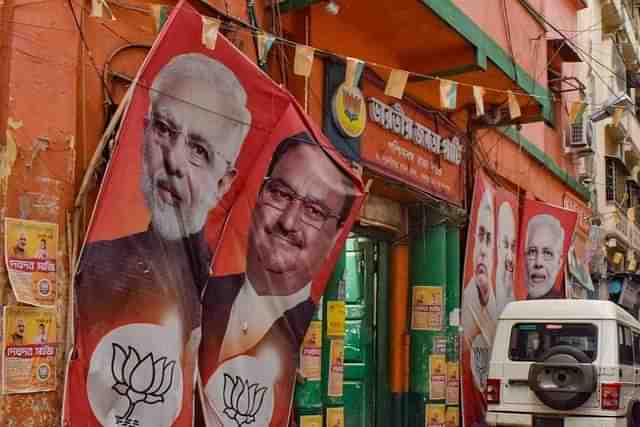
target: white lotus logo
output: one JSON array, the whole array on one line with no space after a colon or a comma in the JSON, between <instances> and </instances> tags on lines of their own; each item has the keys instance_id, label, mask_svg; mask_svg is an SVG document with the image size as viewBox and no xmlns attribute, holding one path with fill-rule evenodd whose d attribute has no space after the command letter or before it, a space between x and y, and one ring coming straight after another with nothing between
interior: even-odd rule
<instances>
[{"instance_id":1,"label":"white lotus logo","mask_svg":"<svg viewBox=\"0 0 640 427\"><path fill-rule=\"evenodd\" d=\"M262 407L267 387L261 387L258 383L250 384L249 381L238 376L234 378L226 373L224 375L224 387L223 391L225 408L223 412L229 419L234 421L238 427L241 427L246 424L253 424L256 420L256 416Z\"/></svg>"},{"instance_id":2,"label":"white lotus logo","mask_svg":"<svg viewBox=\"0 0 640 427\"><path fill-rule=\"evenodd\" d=\"M128 399L129 405L126 411L118 421L128 421L138 404L143 403L151 405L165 402L164 396L170 389L173 384L174 373L176 362L170 361L165 357L155 358L151 351L143 359L134 347L128 345L128 351L116 343L112 343L113 352L111 365L112 373L115 383L112 387L114 391Z\"/></svg>"}]
</instances>

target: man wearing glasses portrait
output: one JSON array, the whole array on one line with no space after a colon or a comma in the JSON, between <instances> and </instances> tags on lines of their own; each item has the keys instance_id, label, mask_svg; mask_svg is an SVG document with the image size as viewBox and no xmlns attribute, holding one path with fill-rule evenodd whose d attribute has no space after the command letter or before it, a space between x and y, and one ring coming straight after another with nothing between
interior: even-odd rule
<instances>
[{"instance_id":1,"label":"man wearing glasses portrait","mask_svg":"<svg viewBox=\"0 0 640 427\"><path fill-rule=\"evenodd\" d=\"M204 227L209 213L228 190L236 174L234 164L251 125L251 114L247 107L247 94L235 74L221 62L201 53L186 53L174 57L159 70L148 89L149 107L145 114L132 113L143 127L141 175L137 178L150 220L148 228L144 231L115 239L91 242L85 247L76 279L77 301L77 336L80 376L86 379L88 398L93 413L103 425L134 422L146 425L169 426L178 416L190 420L195 358L200 340L201 306L200 295L207 278L212 255L204 236ZM139 384L161 378L164 371L166 377L162 383L162 404L139 404L130 412L129 383L134 376ZM123 379L117 373L121 367L141 360L164 361L150 369L137 371ZM128 212L112 212L125 218Z\"/></svg>"},{"instance_id":2,"label":"man wearing glasses portrait","mask_svg":"<svg viewBox=\"0 0 640 427\"><path fill-rule=\"evenodd\" d=\"M539 214L531 218L527 226L527 231L525 243L525 281L527 288L527 299L556 298L562 298L561 290L555 286L557 277L561 269L562 254L565 232L559 220L548 214Z\"/></svg>"},{"instance_id":3,"label":"man wearing glasses portrait","mask_svg":"<svg viewBox=\"0 0 640 427\"><path fill-rule=\"evenodd\" d=\"M258 426L287 425L288 407L291 401L300 345L315 308L311 295L311 282L322 267L341 232L354 200L354 189L351 180L307 133L301 133L283 140L275 151L258 195L249 230L246 274L210 278L203 304L203 338L200 353L200 370L204 387L203 406L206 425L234 425L237 416L250 416ZM240 379L251 390L258 391L252 400L252 414L243 414L234 405L232 379Z\"/></svg>"}]
</instances>

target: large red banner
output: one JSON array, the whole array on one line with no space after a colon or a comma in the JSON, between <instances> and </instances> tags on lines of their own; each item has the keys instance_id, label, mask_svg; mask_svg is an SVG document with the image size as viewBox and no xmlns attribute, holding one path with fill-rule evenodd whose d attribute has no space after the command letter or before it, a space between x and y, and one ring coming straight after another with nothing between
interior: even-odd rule
<instances>
[{"instance_id":1,"label":"large red banner","mask_svg":"<svg viewBox=\"0 0 640 427\"><path fill-rule=\"evenodd\" d=\"M577 212L534 200L524 200L520 232L521 237L519 247L520 256L517 271L516 294L519 299L565 298L565 293L563 274L569 248L571 244L578 217Z\"/></svg>"},{"instance_id":2,"label":"large red banner","mask_svg":"<svg viewBox=\"0 0 640 427\"><path fill-rule=\"evenodd\" d=\"M138 426L285 426L289 421L298 350L328 277L362 202L363 184L291 97L220 34L213 50L203 44L203 17L184 0L173 12L140 71L130 105L124 117L87 236L76 277L75 350L69 369L64 422L72 426Z\"/></svg>"},{"instance_id":3,"label":"large red banner","mask_svg":"<svg viewBox=\"0 0 640 427\"><path fill-rule=\"evenodd\" d=\"M484 393L489 372L490 357L498 318L508 303L515 300L564 297L562 275L577 218L575 212L538 201L525 200L520 209L517 196L511 192L495 185L482 170L476 177L467 239L465 267L463 281L462 310L463 341L462 346L463 390L463 424L468 427L483 425L487 408Z\"/></svg>"},{"instance_id":4,"label":"large red banner","mask_svg":"<svg viewBox=\"0 0 640 427\"><path fill-rule=\"evenodd\" d=\"M484 172L480 171L476 178L466 249L467 254L463 280L462 315L463 334L462 353L463 385L463 418L465 426L483 425L486 409L484 394L488 373L491 350L499 315L508 303L517 299L514 289L514 281L517 262L518 230L518 199L513 193L503 188L497 187L490 181Z\"/></svg>"}]
</instances>

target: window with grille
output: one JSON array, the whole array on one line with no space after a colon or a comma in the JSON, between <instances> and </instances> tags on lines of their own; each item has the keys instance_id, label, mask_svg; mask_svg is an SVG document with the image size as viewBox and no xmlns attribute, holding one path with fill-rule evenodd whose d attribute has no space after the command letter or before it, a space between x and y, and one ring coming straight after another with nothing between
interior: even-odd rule
<instances>
[{"instance_id":1,"label":"window with grille","mask_svg":"<svg viewBox=\"0 0 640 427\"><path fill-rule=\"evenodd\" d=\"M606 196L607 202L614 202L618 207L623 208L628 205L630 193L628 195L627 177L628 173L622 161L615 157L606 157L606 174L605 178Z\"/></svg>"},{"instance_id":2,"label":"window with grille","mask_svg":"<svg viewBox=\"0 0 640 427\"><path fill-rule=\"evenodd\" d=\"M606 196L607 202L611 202L615 200L615 184L616 178L615 169L615 159L607 158L606 161Z\"/></svg>"}]
</instances>

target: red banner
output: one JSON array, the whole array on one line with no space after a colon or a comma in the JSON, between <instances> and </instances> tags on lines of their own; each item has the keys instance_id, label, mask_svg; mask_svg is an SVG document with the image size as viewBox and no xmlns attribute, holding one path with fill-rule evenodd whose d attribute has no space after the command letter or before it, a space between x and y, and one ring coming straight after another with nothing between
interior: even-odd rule
<instances>
[{"instance_id":1,"label":"red banner","mask_svg":"<svg viewBox=\"0 0 640 427\"><path fill-rule=\"evenodd\" d=\"M363 184L290 96L220 34L216 36L196 10L183 1L173 12L140 71L100 193L76 277L75 357L71 362L67 390L65 421L72 426L193 426L288 425L299 347L330 273L362 202ZM194 408L194 390L199 390L202 408Z\"/></svg>"},{"instance_id":2,"label":"red banner","mask_svg":"<svg viewBox=\"0 0 640 427\"><path fill-rule=\"evenodd\" d=\"M476 179L466 249L467 254L463 280L464 287L462 301L462 322L464 334L462 348L463 390L463 417L465 426L482 425L486 411L486 404L483 394L485 390L489 366L489 360L499 314L508 303L517 299L514 290L514 277L516 265L516 253L518 238L518 208L517 197L512 193L502 188L497 188L481 170Z\"/></svg>"},{"instance_id":3,"label":"red banner","mask_svg":"<svg viewBox=\"0 0 640 427\"><path fill-rule=\"evenodd\" d=\"M516 288L516 295L518 299L564 298L563 272L578 217L576 212L542 202L531 200L524 200L520 232L521 238L518 253L522 254L519 258Z\"/></svg>"}]
</instances>

